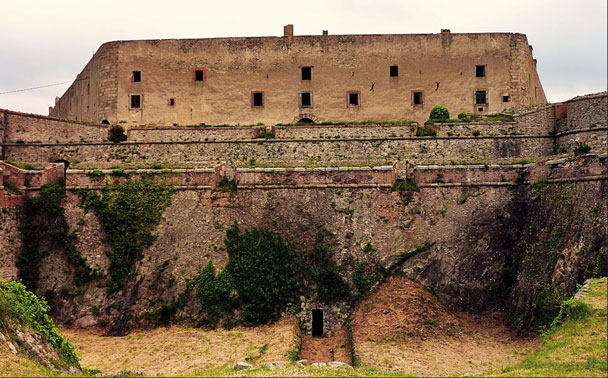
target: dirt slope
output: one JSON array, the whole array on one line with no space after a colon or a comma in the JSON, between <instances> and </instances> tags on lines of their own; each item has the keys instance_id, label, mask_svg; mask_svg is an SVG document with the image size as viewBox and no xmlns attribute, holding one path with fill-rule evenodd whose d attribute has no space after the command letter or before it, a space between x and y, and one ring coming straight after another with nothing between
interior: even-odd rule
<instances>
[{"instance_id":1,"label":"dirt slope","mask_svg":"<svg viewBox=\"0 0 608 378\"><path fill-rule=\"evenodd\" d=\"M536 345L536 340L520 339L504 325L503 318L498 314L475 315L451 311L434 296L420 285L404 277L396 276L390 279L359 305L355 312L354 334L356 350L364 365L389 370L398 370L419 375L448 375L474 373L478 374L516 362Z\"/></svg>"},{"instance_id":2,"label":"dirt slope","mask_svg":"<svg viewBox=\"0 0 608 378\"><path fill-rule=\"evenodd\" d=\"M351 364L351 359L347 333L346 328L343 328L336 331L332 336L321 337L313 337L309 335L302 335L302 341L301 358L308 360L309 363L320 362L340 361Z\"/></svg>"}]
</instances>

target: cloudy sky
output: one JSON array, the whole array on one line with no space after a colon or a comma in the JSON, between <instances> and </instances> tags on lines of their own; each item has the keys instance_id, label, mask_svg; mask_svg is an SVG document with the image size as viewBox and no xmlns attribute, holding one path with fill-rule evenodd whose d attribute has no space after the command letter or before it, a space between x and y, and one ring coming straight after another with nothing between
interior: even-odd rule
<instances>
[{"instance_id":1,"label":"cloudy sky","mask_svg":"<svg viewBox=\"0 0 608 378\"><path fill-rule=\"evenodd\" d=\"M298 0L196 1L174 0L165 1L113 0L28 0L12 1L4 0L0 12L0 93L73 80L103 42L114 40L143 39L260 36L281 36L283 25L293 23L296 35L320 34L325 28L332 34L437 33L444 27L455 33L478 32L518 32L526 34L538 61L538 71L549 101L558 102L583 94L605 91L607 87L607 0L358 0ZM46 114L56 95L60 97L70 84L64 84L41 89L0 95L0 108L35 113Z\"/></svg>"}]
</instances>

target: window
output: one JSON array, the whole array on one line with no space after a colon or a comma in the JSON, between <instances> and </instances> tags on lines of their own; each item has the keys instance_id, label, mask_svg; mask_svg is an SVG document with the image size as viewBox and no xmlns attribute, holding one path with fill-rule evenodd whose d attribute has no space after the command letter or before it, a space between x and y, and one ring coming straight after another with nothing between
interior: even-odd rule
<instances>
[{"instance_id":1,"label":"window","mask_svg":"<svg viewBox=\"0 0 608 378\"><path fill-rule=\"evenodd\" d=\"M174 106L175 104L175 100L174 98L170 98L169 101L169 106Z\"/></svg>"},{"instance_id":2,"label":"window","mask_svg":"<svg viewBox=\"0 0 608 378\"><path fill-rule=\"evenodd\" d=\"M194 81L205 81L206 77L206 73L205 70L201 68L198 68L193 71L193 77Z\"/></svg>"},{"instance_id":3,"label":"window","mask_svg":"<svg viewBox=\"0 0 608 378\"><path fill-rule=\"evenodd\" d=\"M394 65L390 66L390 77L398 77L398 67L397 65Z\"/></svg>"},{"instance_id":4,"label":"window","mask_svg":"<svg viewBox=\"0 0 608 378\"><path fill-rule=\"evenodd\" d=\"M133 82L141 82L141 71L133 71Z\"/></svg>"},{"instance_id":5,"label":"window","mask_svg":"<svg viewBox=\"0 0 608 378\"><path fill-rule=\"evenodd\" d=\"M423 106L424 104L424 100L423 91L412 91L412 105L417 106Z\"/></svg>"},{"instance_id":6,"label":"window","mask_svg":"<svg viewBox=\"0 0 608 378\"><path fill-rule=\"evenodd\" d=\"M302 92L301 95L301 107L312 107L312 94L309 92Z\"/></svg>"},{"instance_id":7,"label":"window","mask_svg":"<svg viewBox=\"0 0 608 378\"><path fill-rule=\"evenodd\" d=\"M502 97L502 101L505 102L505 103L510 101L510 96L508 95L503 95Z\"/></svg>"},{"instance_id":8,"label":"window","mask_svg":"<svg viewBox=\"0 0 608 378\"><path fill-rule=\"evenodd\" d=\"M139 95L131 95L130 97L131 109L137 109L141 108L141 96Z\"/></svg>"},{"instance_id":9,"label":"window","mask_svg":"<svg viewBox=\"0 0 608 378\"><path fill-rule=\"evenodd\" d=\"M486 99L486 91L476 91L475 94L475 103L479 105L480 104L484 105L487 104Z\"/></svg>"},{"instance_id":10,"label":"window","mask_svg":"<svg viewBox=\"0 0 608 378\"><path fill-rule=\"evenodd\" d=\"M484 65L476 65L476 77L485 77L486 75L485 70L486 66Z\"/></svg>"},{"instance_id":11,"label":"window","mask_svg":"<svg viewBox=\"0 0 608 378\"><path fill-rule=\"evenodd\" d=\"M308 66L306 67L301 67L301 70L302 80L311 80L311 71L312 67Z\"/></svg>"},{"instance_id":12,"label":"window","mask_svg":"<svg viewBox=\"0 0 608 378\"><path fill-rule=\"evenodd\" d=\"M350 107L359 107L360 105L360 91L348 91L347 94L347 106Z\"/></svg>"},{"instance_id":13,"label":"window","mask_svg":"<svg viewBox=\"0 0 608 378\"><path fill-rule=\"evenodd\" d=\"M264 92L260 91L252 91L251 94L251 106L254 107L263 107L264 105Z\"/></svg>"}]
</instances>

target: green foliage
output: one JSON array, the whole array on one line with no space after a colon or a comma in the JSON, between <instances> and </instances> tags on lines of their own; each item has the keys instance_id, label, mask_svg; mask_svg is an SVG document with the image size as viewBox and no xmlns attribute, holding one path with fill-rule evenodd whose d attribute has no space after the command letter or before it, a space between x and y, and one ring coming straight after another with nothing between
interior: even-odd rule
<instances>
[{"instance_id":1,"label":"green foliage","mask_svg":"<svg viewBox=\"0 0 608 378\"><path fill-rule=\"evenodd\" d=\"M401 179L396 179L391 188L391 191L412 191L419 192L419 187L409 178L405 180Z\"/></svg>"},{"instance_id":2,"label":"green foliage","mask_svg":"<svg viewBox=\"0 0 608 378\"><path fill-rule=\"evenodd\" d=\"M152 245L156 238L152 233L159 222L163 211L170 203L173 190L162 184L147 181L129 182L111 186L107 185L98 192L90 190L78 190L81 200L81 206L86 210L94 211L105 233L105 239L111 246L111 250L106 252L110 262L109 266L110 278L106 285L109 293L113 293L122 289L135 262L141 258L144 250Z\"/></svg>"},{"instance_id":3,"label":"green foliage","mask_svg":"<svg viewBox=\"0 0 608 378\"><path fill-rule=\"evenodd\" d=\"M114 125L110 127L109 132L109 140L114 143L119 143L127 140L127 136L125 135L125 131L123 127L119 125Z\"/></svg>"},{"instance_id":4,"label":"green foliage","mask_svg":"<svg viewBox=\"0 0 608 378\"><path fill-rule=\"evenodd\" d=\"M473 136L478 136L482 133L478 130L474 130L472 133Z\"/></svg>"},{"instance_id":5,"label":"green foliage","mask_svg":"<svg viewBox=\"0 0 608 378\"><path fill-rule=\"evenodd\" d=\"M236 182L234 179L230 180L226 177L224 177L215 189L215 191L219 192L234 193L237 191L237 187Z\"/></svg>"},{"instance_id":6,"label":"green foliage","mask_svg":"<svg viewBox=\"0 0 608 378\"><path fill-rule=\"evenodd\" d=\"M95 168L94 169L88 170L86 173L86 175L90 178L95 178L103 176L103 172L101 169Z\"/></svg>"},{"instance_id":7,"label":"green foliage","mask_svg":"<svg viewBox=\"0 0 608 378\"><path fill-rule=\"evenodd\" d=\"M533 190L533 194L532 198L535 200L540 199L542 194L545 190L547 188L548 182L547 178L542 178L531 185Z\"/></svg>"},{"instance_id":8,"label":"green foliage","mask_svg":"<svg viewBox=\"0 0 608 378\"><path fill-rule=\"evenodd\" d=\"M236 305L236 297L233 292L235 286L232 277L228 271L224 270L216 275L216 270L211 260L201 271L196 281L197 297L201 305L204 312L206 312L213 325L217 325L218 321L228 312L233 310Z\"/></svg>"},{"instance_id":9,"label":"green foliage","mask_svg":"<svg viewBox=\"0 0 608 378\"><path fill-rule=\"evenodd\" d=\"M591 150L591 146L590 146L586 143L585 142L577 141L574 148L574 155L579 156L579 155L583 155L589 153Z\"/></svg>"},{"instance_id":10,"label":"green foliage","mask_svg":"<svg viewBox=\"0 0 608 378\"><path fill-rule=\"evenodd\" d=\"M497 122L511 122L513 121L513 117L505 114L495 113L497 114L488 114L483 117L485 120Z\"/></svg>"},{"instance_id":11,"label":"green foliage","mask_svg":"<svg viewBox=\"0 0 608 378\"><path fill-rule=\"evenodd\" d=\"M349 345L349 350L351 358L352 365L353 367L357 367L361 366L361 361L356 352L355 343L354 339L353 324L352 319L348 319L347 322L347 329Z\"/></svg>"},{"instance_id":12,"label":"green foliage","mask_svg":"<svg viewBox=\"0 0 608 378\"><path fill-rule=\"evenodd\" d=\"M592 307L582 301L574 299L569 299L561 302L559 313L554 319L549 328L549 332L556 328L560 326L566 318L574 321L583 319L589 316L592 312Z\"/></svg>"},{"instance_id":13,"label":"green foliage","mask_svg":"<svg viewBox=\"0 0 608 378\"><path fill-rule=\"evenodd\" d=\"M325 303L329 303L336 301L345 300L349 298L351 291L350 287L341 274L346 269L339 265L332 258L326 243L323 241L323 237L319 236L313 251L312 251L305 256L305 265L302 270L306 276L306 281L309 287L316 287L316 299Z\"/></svg>"},{"instance_id":14,"label":"green foliage","mask_svg":"<svg viewBox=\"0 0 608 378\"><path fill-rule=\"evenodd\" d=\"M423 136L421 137L428 136L436 136L436 131L433 130L429 128L423 127L419 127L416 132L416 136Z\"/></svg>"},{"instance_id":15,"label":"green foliage","mask_svg":"<svg viewBox=\"0 0 608 378\"><path fill-rule=\"evenodd\" d=\"M432 122L440 122L448 120L450 118L448 109L446 107L440 106L435 106L431 111L429 117L429 121Z\"/></svg>"},{"instance_id":16,"label":"green foliage","mask_svg":"<svg viewBox=\"0 0 608 378\"><path fill-rule=\"evenodd\" d=\"M195 282L187 278L185 279L186 287L184 291L178 295L178 297L167 304L162 305L158 310L152 311L145 314L144 317L147 319L155 321L157 325L165 326L169 326L172 319L179 309L183 309L187 305L189 297L192 291Z\"/></svg>"},{"instance_id":17,"label":"green foliage","mask_svg":"<svg viewBox=\"0 0 608 378\"><path fill-rule=\"evenodd\" d=\"M116 167L112 169L111 175L117 177L125 177L127 176L125 168L121 167Z\"/></svg>"},{"instance_id":18,"label":"green foliage","mask_svg":"<svg viewBox=\"0 0 608 378\"><path fill-rule=\"evenodd\" d=\"M289 304L298 304L301 284L300 267L297 256L283 241L280 236L268 230L256 229L245 231L241 233L236 224L226 231L225 244L230 258L225 270L232 276L242 310L242 314L245 321L252 324L264 324L276 320Z\"/></svg>"},{"instance_id":19,"label":"green foliage","mask_svg":"<svg viewBox=\"0 0 608 378\"><path fill-rule=\"evenodd\" d=\"M22 169L27 170L40 170L40 168L33 165L34 164L27 163L23 163L21 166Z\"/></svg>"},{"instance_id":20,"label":"green foliage","mask_svg":"<svg viewBox=\"0 0 608 378\"><path fill-rule=\"evenodd\" d=\"M468 113L466 112L462 112L458 114L458 119L460 120L467 121L468 119Z\"/></svg>"},{"instance_id":21,"label":"green foliage","mask_svg":"<svg viewBox=\"0 0 608 378\"><path fill-rule=\"evenodd\" d=\"M366 262L362 261L356 264L351 275L352 280L354 285L357 292L357 298L361 298L370 291L374 284L376 284L382 277L382 270L375 270L374 272L370 272L367 266Z\"/></svg>"},{"instance_id":22,"label":"green foliage","mask_svg":"<svg viewBox=\"0 0 608 378\"><path fill-rule=\"evenodd\" d=\"M17 319L26 324L39 333L55 348L68 364L79 367L78 357L76 355L74 346L63 338L48 315L49 308L45 301L37 298L35 294L27 290L23 284L16 282L6 282L0 279L0 325L4 328L8 328L9 322Z\"/></svg>"},{"instance_id":23,"label":"green foliage","mask_svg":"<svg viewBox=\"0 0 608 378\"><path fill-rule=\"evenodd\" d=\"M16 263L19 278L30 290L35 291L37 287L40 265L43 259L54 251L62 250L74 270L73 282L78 287L96 277L96 272L87 265L85 260L75 246L76 238L75 233L70 233L68 224L65 217L65 209L61 206L61 202L65 197L65 187L58 182L41 185L39 196L35 197L25 198L21 210L19 229L21 234L22 244Z\"/></svg>"},{"instance_id":24,"label":"green foliage","mask_svg":"<svg viewBox=\"0 0 608 378\"><path fill-rule=\"evenodd\" d=\"M293 345L292 349L289 350L288 353L287 357L289 358L290 362L294 363L300 360L301 359L301 355L302 341L300 336L296 334L297 335L294 335Z\"/></svg>"},{"instance_id":25,"label":"green foliage","mask_svg":"<svg viewBox=\"0 0 608 378\"><path fill-rule=\"evenodd\" d=\"M275 138L275 134L271 132L263 131L256 134L256 138L270 139L274 139Z\"/></svg>"}]
</instances>

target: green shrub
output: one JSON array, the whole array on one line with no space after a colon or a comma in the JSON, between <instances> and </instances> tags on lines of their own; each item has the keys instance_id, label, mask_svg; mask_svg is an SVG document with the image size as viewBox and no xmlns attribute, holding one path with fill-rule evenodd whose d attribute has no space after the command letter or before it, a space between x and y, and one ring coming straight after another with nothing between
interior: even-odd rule
<instances>
[{"instance_id":1,"label":"green shrub","mask_svg":"<svg viewBox=\"0 0 608 378\"><path fill-rule=\"evenodd\" d=\"M119 125L114 125L110 127L109 132L109 139L111 142L118 143L122 142L127 140L127 136L125 135L125 131L123 127Z\"/></svg>"},{"instance_id":2,"label":"green shrub","mask_svg":"<svg viewBox=\"0 0 608 378\"><path fill-rule=\"evenodd\" d=\"M574 154L577 156L586 154L590 152L591 150L591 146L584 142L577 141L574 148Z\"/></svg>"},{"instance_id":3,"label":"green shrub","mask_svg":"<svg viewBox=\"0 0 608 378\"><path fill-rule=\"evenodd\" d=\"M420 127L417 129L416 136L436 136L436 131L433 130L429 128L424 127Z\"/></svg>"},{"instance_id":4,"label":"green shrub","mask_svg":"<svg viewBox=\"0 0 608 378\"><path fill-rule=\"evenodd\" d=\"M105 239L111 246L111 250L107 252L110 264L109 268L110 278L106 285L109 293L113 293L122 289L133 266L142 256L144 250L152 245L156 238L152 233L159 222L165 208L170 204L173 190L162 184L146 181L131 182L110 186L106 185L99 193L91 190L78 190L81 200L80 204L86 211L93 210L96 215L105 234Z\"/></svg>"},{"instance_id":5,"label":"green shrub","mask_svg":"<svg viewBox=\"0 0 608 378\"><path fill-rule=\"evenodd\" d=\"M256 138L270 139L274 139L275 138L275 134L271 132L264 131L262 132L258 132L260 133L256 134Z\"/></svg>"},{"instance_id":6,"label":"green shrub","mask_svg":"<svg viewBox=\"0 0 608 378\"><path fill-rule=\"evenodd\" d=\"M440 122L448 120L450 118L448 109L442 106L436 106L431 110L429 118L430 123L431 122Z\"/></svg>"},{"instance_id":7,"label":"green shrub","mask_svg":"<svg viewBox=\"0 0 608 378\"><path fill-rule=\"evenodd\" d=\"M376 284L382 277L382 273L378 270L371 272L368 271L366 262L362 261L356 264L351 275L352 280L354 285L357 292L357 297L360 298L369 292L375 283Z\"/></svg>"},{"instance_id":8,"label":"green shrub","mask_svg":"<svg viewBox=\"0 0 608 378\"><path fill-rule=\"evenodd\" d=\"M0 324L4 329L8 328L8 323L16 319L26 324L39 333L52 345L65 360L69 364L78 367L80 367L74 346L63 338L48 315L49 308L45 301L37 298L35 294L27 290L23 284L16 282L6 282L0 279Z\"/></svg>"},{"instance_id":9,"label":"green shrub","mask_svg":"<svg viewBox=\"0 0 608 378\"><path fill-rule=\"evenodd\" d=\"M224 176L218 185L215 189L215 191L219 192L234 193L237 191L237 185L235 180L233 179L231 180Z\"/></svg>"},{"instance_id":10,"label":"green shrub","mask_svg":"<svg viewBox=\"0 0 608 378\"><path fill-rule=\"evenodd\" d=\"M218 321L228 312L232 310L236 304L236 298L233 294L234 284L232 277L228 271L224 270L216 275L216 270L211 260L201 271L196 281L197 297L202 307L202 310L207 313L213 325L217 325Z\"/></svg>"},{"instance_id":11,"label":"green shrub","mask_svg":"<svg viewBox=\"0 0 608 378\"><path fill-rule=\"evenodd\" d=\"M458 119L460 120L467 121L468 119L468 113L466 112L462 112L458 114Z\"/></svg>"},{"instance_id":12,"label":"green shrub","mask_svg":"<svg viewBox=\"0 0 608 378\"><path fill-rule=\"evenodd\" d=\"M405 180L403 179L396 179L391 188L391 191L414 191L418 192L420 190L418 186L410 179L409 178Z\"/></svg>"},{"instance_id":13,"label":"green shrub","mask_svg":"<svg viewBox=\"0 0 608 378\"><path fill-rule=\"evenodd\" d=\"M90 178L95 178L103 176L103 172L101 169L95 168L94 169L88 170L86 173L86 175Z\"/></svg>"},{"instance_id":14,"label":"green shrub","mask_svg":"<svg viewBox=\"0 0 608 378\"><path fill-rule=\"evenodd\" d=\"M478 136L482 133L478 130L474 130L472 133L473 136Z\"/></svg>"},{"instance_id":15,"label":"green shrub","mask_svg":"<svg viewBox=\"0 0 608 378\"><path fill-rule=\"evenodd\" d=\"M111 174L113 176L119 177L123 177L127 176L125 168L121 167L115 167L117 168L113 168Z\"/></svg>"},{"instance_id":16,"label":"green shrub","mask_svg":"<svg viewBox=\"0 0 608 378\"><path fill-rule=\"evenodd\" d=\"M244 320L251 324L264 324L276 320L288 305L299 303L299 299L301 283L300 268L296 255L283 241L281 237L273 232L256 228L241 233L236 224L226 231L225 243L229 257L229 261L225 269L233 278Z\"/></svg>"}]
</instances>

